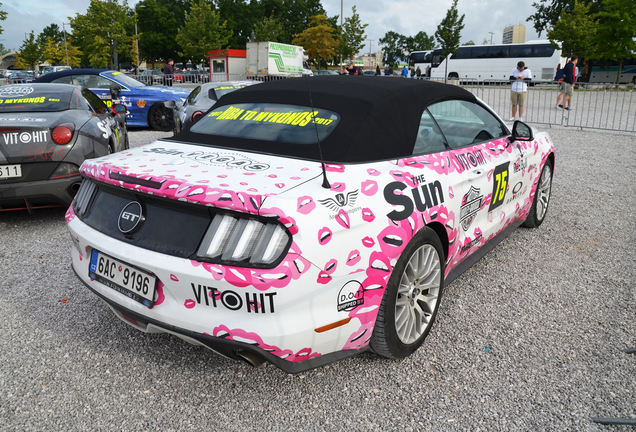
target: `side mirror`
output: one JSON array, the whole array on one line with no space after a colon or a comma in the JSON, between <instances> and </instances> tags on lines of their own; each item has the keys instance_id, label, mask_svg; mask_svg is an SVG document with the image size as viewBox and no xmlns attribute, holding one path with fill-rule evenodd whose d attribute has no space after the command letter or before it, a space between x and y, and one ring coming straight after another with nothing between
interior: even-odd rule
<instances>
[{"instance_id":1,"label":"side mirror","mask_svg":"<svg viewBox=\"0 0 636 432\"><path fill-rule=\"evenodd\" d=\"M175 101L165 101L164 104L165 107L170 109L174 109L176 106L176 105Z\"/></svg>"},{"instance_id":2,"label":"side mirror","mask_svg":"<svg viewBox=\"0 0 636 432\"><path fill-rule=\"evenodd\" d=\"M115 85L112 85L110 88L110 92L112 100L118 100L119 98L120 89L119 86Z\"/></svg>"},{"instance_id":3,"label":"side mirror","mask_svg":"<svg viewBox=\"0 0 636 432\"><path fill-rule=\"evenodd\" d=\"M530 141L534 140L532 129L530 126L518 120L513 124L512 135L509 137L511 142L514 141Z\"/></svg>"},{"instance_id":4,"label":"side mirror","mask_svg":"<svg viewBox=\"0 0 636 432\"><path fill-rule=\"evenodd\" d=\"M113 114L117 115L120 114L124 114L128 112L128 111L125 105L121 104L112 104L111 109L113 113Z\"/></svg>"}]
</instances>

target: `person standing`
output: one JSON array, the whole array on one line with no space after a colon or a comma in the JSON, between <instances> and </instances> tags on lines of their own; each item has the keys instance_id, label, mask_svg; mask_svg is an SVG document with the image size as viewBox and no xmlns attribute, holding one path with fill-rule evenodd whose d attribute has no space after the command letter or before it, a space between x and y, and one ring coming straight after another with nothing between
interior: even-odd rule
<instances>
[{"instance_id":1,"label":"person standing","mask_svg":"<svg viewBox=\"0 0 636 432\"><path fill-rule=\"evenodd\" d=\"M407 68L405 64L402 69L401 74L403 78L408 78L408 75L409 73Z\"/></svg>"},{"instance_id":2,"label":"person standing","mask_svg":"<svg viewBox=\"0 0 636 432\"><path fill-rule=\"evenodd\" d=\"M379 64L378 66L377 64L376 69L375 75L377 76L381 75L381 71L379 67Z\"/></svg>"},{"instance_id":3,"label":"person standing","mask_svg":"<svg viewBox=\"0 0 636 432\"><path fill-rule=\"evenodd\" d=\"M570 60L563 69L564 71L564 82L565 90L564 88L565 96L563 107L566 110L571 110L571 97L573 93L573 88L576 77L576 66L578 62L578 56L573 55Z\"/></svg>"},{"instance_id":4,"label":"person standing","mask_svg":"<svg viewBox=\"0 0 636 432\"><path fill-rule=\"evenodd\" d=\"M420 66L418 64L416 71L417 80L418 79L420 79L422 71L421 70Z\"/></svg>"},{"instance_id":5,"label":"person standing","mask_svg":"<svg viewBox=\"0 0 636 432\"><path fill-rule=\"evenodd\" d=\"M527 83L532 80L531 71L525 67L525 63L523 61L519 61L516 68L511 71L510 78L512 82L511 90L512 116L509 121L514 121L516 118L517 107L519 107L519 120L523 120L524 107L527 93Z\"/></svg>"},{"instance_id":6,"label":"person standing","mask_svg":"<svg viewBox=\"0 0 636 432\"><path fill-rule=\"evenodd\" d=\"M169 58L167 63L164 67L163 74L164 72L164 79L165 85L170 86L172 86L173 81L174 71L173 67L174 61L172 58Z\"/></svg>"}]
</instances>

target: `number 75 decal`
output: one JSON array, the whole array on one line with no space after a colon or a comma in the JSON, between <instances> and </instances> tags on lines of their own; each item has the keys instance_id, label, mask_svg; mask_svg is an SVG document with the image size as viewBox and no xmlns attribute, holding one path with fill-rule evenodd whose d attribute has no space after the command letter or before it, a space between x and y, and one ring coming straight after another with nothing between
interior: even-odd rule
<instances>
[{"instance_id":1,"label":"number 75 decal","mask_svg":"<svg viewBox=\"0 0 636 432\"><path fill-rule=\"evenodd\" d=\"M508 169L509 163L505 163L496 167L493 173L493 188L490 207L489 206L489 211L490 211L498 207L503 203L506 193L508 185Z\"/></svg>"}]
</instances>

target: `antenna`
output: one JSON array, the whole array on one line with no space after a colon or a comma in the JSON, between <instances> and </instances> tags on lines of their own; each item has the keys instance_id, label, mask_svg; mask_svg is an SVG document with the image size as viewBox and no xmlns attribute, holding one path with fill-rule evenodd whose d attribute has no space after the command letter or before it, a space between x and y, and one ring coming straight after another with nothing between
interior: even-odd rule
<instances>
[{"instance_id":1,"label":"antenna","mask_svg":"<svg viewBox=\"0 0 636 432\"><path fill-rule=\"evenodd\" d=\"M323 179L322 187L328 189L332 188L331 187L326 174L326 169L323 157L319 135L316 122L315 123L314 108L310 87L308 84L308 89L310 101L312 112L312 121L314 125L315 130L317 139L317 143L319 151L321 164L322 165Z\"/></svg>"}]
</instances>

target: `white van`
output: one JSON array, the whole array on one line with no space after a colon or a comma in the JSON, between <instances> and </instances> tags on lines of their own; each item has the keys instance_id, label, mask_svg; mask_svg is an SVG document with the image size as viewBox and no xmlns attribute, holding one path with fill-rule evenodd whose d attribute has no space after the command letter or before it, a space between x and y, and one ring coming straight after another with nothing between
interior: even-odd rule
<instances>
[{"instance_id":1,"label":"white van","mask_svg":"<svg viewBox=\"0 0 636 432\"><path fill-rule=\"evenodd\" d=\"M46 66L42 68L40 72L40 76L44 75L48 73L57 72L65 70L69 70L73 69L69 66Z\"/></svg>"}]
</instances>

